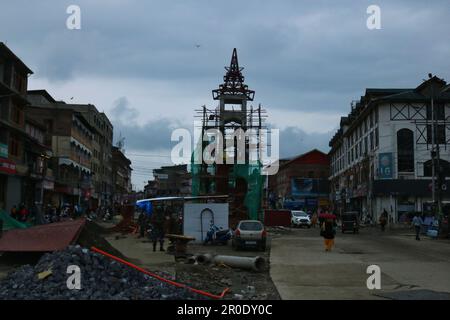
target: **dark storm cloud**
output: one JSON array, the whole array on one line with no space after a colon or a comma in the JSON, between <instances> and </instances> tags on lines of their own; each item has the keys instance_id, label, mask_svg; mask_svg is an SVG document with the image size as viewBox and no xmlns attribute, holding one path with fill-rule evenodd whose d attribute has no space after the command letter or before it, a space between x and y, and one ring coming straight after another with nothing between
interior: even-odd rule
<instances>
[{"instance_id":1,"label":"dark storm cloud","mask_svg":"<svg viewBox=\"0 0 450 320\"><path fill-rule=\"evenodd\" d=\"M125 145L128 150L158 150L170 148L171 142L171 135L174 128L179 127L179 124L178 124L169 118L157 119L149 121L142 125L138 125L137 121L139 117L139 111L130 105L126 97L121 97L115 101L115 105L111 112L111 117L115 133L115 142L121 137L125 137Z\"/></svg>"},{"instance_id":2,"label":"dark storm cloud","mask_svg":"<svg viewBox=\"0 0 450 320\"><path fill-rule=\"evenodd\" d=\"M317 149L323 152L327 153L329 149L328 145L330 137L334 132L332 131L325 133L307 133L297 127L288 127L280 131L280 158L289 158L304 153L313 149Z\"/></svg>"},{"instance_id":3,"label":"dark storm cloud","mask_svg":"<svg viewBox=\"0 0 450 320\"><path fill-rule=\"evenodd\" d=\"M375 1L381 8L382 30L369 31L366 27L366 8L372 1L225 1L194 0L190 1L76 1L82 10L82 30L70 31L65 28L66 8L74 1L48 1L30 2L21 0L1 4L0 39L9 41L10 45L33 69L40 77L46 77L55 81L63 81L78 76L137 77L172 81L175 87L202 80L214 86L219 83L233 47L238 47L241 62L246 68L245 73L249 85L256 90L258 101L281 108L303 110L331 109L347 111L349 101L359 96L366 87L383 87L414 86L430 71L448 79L450 45L443 36L450 28L448 2ZM21 23L16 23L17 17L21 17Z\"/></svg>"}]
</instances>

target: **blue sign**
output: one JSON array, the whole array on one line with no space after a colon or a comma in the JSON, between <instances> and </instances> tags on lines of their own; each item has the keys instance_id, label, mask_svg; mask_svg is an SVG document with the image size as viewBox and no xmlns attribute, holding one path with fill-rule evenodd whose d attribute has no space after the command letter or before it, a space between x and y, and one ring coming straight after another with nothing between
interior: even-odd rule
<instances>
[{"instance_id":1,"label":"blue sign","mask_svg":"<svg viewBox=\"0 0 450 320\"><path fill-rule=\"evenodd\" d=\"M379 175L378 173L379 179L392 179L393 177L393 157L392 153L380 153L379 156L379 169L378 167Z\"/></svg>"}]
</instances>

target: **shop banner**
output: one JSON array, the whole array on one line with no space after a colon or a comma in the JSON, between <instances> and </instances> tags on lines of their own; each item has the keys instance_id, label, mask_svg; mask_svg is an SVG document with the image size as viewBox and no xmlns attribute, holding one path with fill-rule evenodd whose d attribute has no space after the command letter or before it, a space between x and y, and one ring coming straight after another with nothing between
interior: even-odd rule
<instances>
[{"instance_id":1,"label":"shop banner","mask_svg":"<svg viewBox=\"0 0 450 320\"><path fill-rule=\"evenodd\" d=\"M3 158L8 158L8 145L0 143L0 157Z\"/></svg>"}]
</instances>

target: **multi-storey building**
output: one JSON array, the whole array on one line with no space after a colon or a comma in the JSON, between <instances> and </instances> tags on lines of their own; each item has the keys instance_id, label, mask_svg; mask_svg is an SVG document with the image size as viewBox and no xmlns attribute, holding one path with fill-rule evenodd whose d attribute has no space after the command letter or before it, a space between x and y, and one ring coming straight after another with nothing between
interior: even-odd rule
<instances>
[{"instance_id":1,"label":"multi-storey building","mask_svg":"<svg viewBox=\"0 0 450 320\"><path fill-rule=\"evenodd\" d=\"M156 189L156 196L190 196L192 193L192 179L191 175L187 170L187 165L176 165L174 166L164 166L159 169L153 169L153 175L155 179L154 185Z\"/></svg>"},{"instance_id":2,"label":"multi-storey building","mask_svg":"<svg viewBox=\"0 0 450 320\"><path fill-rule=\"evenodd\" d=\"M128 198L132 191L131 178L131 162L124 154L120 148L113 146L112 149L112 163L113 179L114 193L113 200L115 204L123 204Z\"/></svg>"},{"instance_id":3,"label":"multi-storey building","mask_svg":"<svg viewBox=\"0 0 450 320\"><path fill-rule=\"evenodd\" d=\"M92 143L92 157L91 161L92 179L94 186L91 196L92 207L105 206L110 206L112 203L113 190L112 151L113 127L109 119L103 112L99 112L95 106L91 104L69 104L59 101L51 102L55 108L73 110L81 114L89 124L93 131L94 137ZM50 103L43 97L49 94L42 90L32 90L27 92L29 99L35 105L44 105Z\"/></svg>"},{"instance_id":4,"label":"multi-storey building","mask_svg":"<svg viewBox=\"0 0 450 320\"><path fill-rule=\"evenodd\" d=\"M93 190L91 163L93 154L92 147L94 136L94 130L82 114L72 109L58 108L57 104L47 103L29 106L27 108L27 115L33 120L45 125L52 146L53 154L51 167L55 176L55 184L54 191L47 201L58 206L66 204L72 205L79 204L85 208L93 206L91 197ZM42 95L40 99L47 98Z\"/></svg>"},{"instance_id":5,"label":"multi-storey building","mask_svg":"<svg viewBox=\"0 0 450 320\"><path fill-rule=\"evenodd\" d=\"M320 208L328 207L329 203L329 184L328 180L329 174L329 162L328 155L316 149L315 149L288 160L281 160L279 169L276 175L269 176L269 198L270 206L274 207L276 201L278 206L290 209L316 210Z\"/></svg>"},{"instance_id":6,"label":"multi-storey building","mask_svg":"<svg viewBox=\"0 0 450 320\"><path fill-rule=\"evenodd\" d=\"M357 102L353 104L349 116L341 118L340 128L330 142L331 150L329 154L331 162L331 197L335 209L338 213L347 210L358 210L362 217L369 215L376 220L384 209L388 212L392 222L405 221L415 212L430 212L432 207L432 158L431 154L433 135L436 144L439 148L439 163L435 162L436 172L441 172L441 176L450 174L450 128L448 120L450 116L450 89L446 82L436 77L433 77L414 88L408 89L366 89L365 95ZM441 197L444 213L450 210L450 190L445 181L436 186L436 198ZM434 122L432 112L434 108Z\"/></svg>"},{"instance_id":7,"label":"multi-storey building","mask_svg":"<svg viewBox=\"0 0 450 320\"><path fill-rule=\"evenodd\" d=\"M43 123L40 123L29 117L26 106L25 113L25 130L27 134L24 147L25 156L25 160L28 167L28 174L24 182L24 202L27 207L31 207L34 205L41 207L45 202L48 203L54 188L54 178L52 169L49 166L49 162L53 155L51 142L47 137L47 129Z\"/></svg>"},{"instance_id":8,"label":"multi-storey building","mask_svg":"<svg viewBox=\"0 0 450 320\"><path fill-rule=\"evenodd\" d=\"M0 42L0 209L10 210L13 205L18 205L24 201L24 186L25 180L28 176L28 166L25 157L25 142L27 135L25 128L25 120L24 109L28 102L26 99L28 77L32 72L4 43Z\"/></svg>"}]
</instances>

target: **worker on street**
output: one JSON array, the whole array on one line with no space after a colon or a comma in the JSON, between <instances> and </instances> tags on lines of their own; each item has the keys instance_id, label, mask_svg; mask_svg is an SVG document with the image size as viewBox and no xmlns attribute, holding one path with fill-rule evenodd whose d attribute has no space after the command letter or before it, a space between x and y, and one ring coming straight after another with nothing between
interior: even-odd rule
<instances>
[{"instance_id":1,"label":"worker on street","mask_svg":"<svg viewBox=\"0 0 450 320\"><path fill-rule=\"evenodd\" d=\"M141 238L145 236L145 232L147 227L148 221L147 215L143 209L138 216L139 234L139 238Z\"/></svg>"},{"instance_id":2,"label":"worker on street","mask_svg":"<svg viewBox=\"0 0 450 320\"><path fill-rule=\"evenodd\" d=\"M165 251L163 247L164 243L164 238L165 234L164 229L164 219L163 212L160 210L156 210L152 218L152 221L150 231L150 237L153 243L153 250L155 253L157 244L158 241L160 244L160 251Z\"/></svg>"},{"instance_id":3,"label":"worker on street","mask_svg":"<svg viewBox=\"0 0 450 320\"><path fill-rule=\"evenodd\" d=\"M379 219L380 224L382 232L383 231L385 231L385 227L387 223L388 219L388 214L386 210L387 209L384 209Z\"/></svg>"},{"instance_id":4,"label":"worker on street","mask_svg":"<svg viewBox=\"0 0 450 320\"><path fill-rule=\"evenodd\" d=\"M412 225L414 226L415 230L416 238L414 238L418 241L420 241L420 233L421 227L423 223L423 221L419 214L417 212L412 221Z\"/></svg>"}]
</instances>

